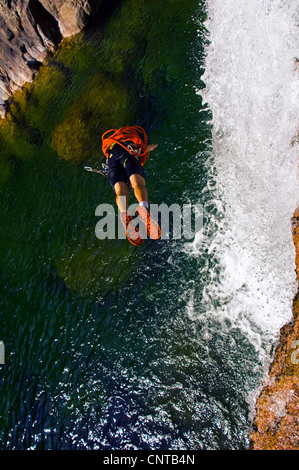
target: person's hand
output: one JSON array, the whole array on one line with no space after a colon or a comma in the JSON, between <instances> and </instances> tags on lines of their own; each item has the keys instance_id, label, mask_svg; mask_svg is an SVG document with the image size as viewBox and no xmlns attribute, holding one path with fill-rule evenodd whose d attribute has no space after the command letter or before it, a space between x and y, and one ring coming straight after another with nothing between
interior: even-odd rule
<instances>
[{"instance_id":1,"label":"person's hand","mask_svg":"<svg viewBox=\"0 0 299 470\"><path fill-rule=\"evenodd\" d=\"M147 146L147 150L150 151L154 150L158 145L159 144L152 144Z\"/></svg>"}]
</instances>

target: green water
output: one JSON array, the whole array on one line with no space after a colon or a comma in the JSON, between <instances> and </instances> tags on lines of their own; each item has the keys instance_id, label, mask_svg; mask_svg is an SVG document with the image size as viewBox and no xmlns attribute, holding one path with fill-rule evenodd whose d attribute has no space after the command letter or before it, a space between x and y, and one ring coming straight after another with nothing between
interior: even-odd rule
<instances>
[{"instance_id":1,"label":"green water","mask_svg":"<svg viewBox=\"0 0 299 470\"><path fill-rule=\"evenodd\" d=\"M148 190L151 203L201 203L205 205L205 232L207 237L217 229L217 210L213 203L213 163L211 159L211 115L196 91L204 86L201 80L206 34L204 30L205 6L203 1L124 0L105 7L102 14L85 32L65 42L41 70L36 80L16 96L7 119L0 125L1 257L1 318L0 338L5 344L6 362L0 368L0 449L240 449L248 446L249 410L246 394L257 386L259 378L254 369L257 359L252 347L239 331L205 314L204 289L218 274L217 261L206 249L198 256L190 256L185 249L185 240L146 241L142 248L135 248L126 240L98 240L95 235L95 209L101 203L116 204L109 182L101 176L83 170L84 165L94 165L102 161L100 136L105 130L126 125L142 125L148 133L150 142L160 144L146 164ZM190 302L199 315L196 322L189 316Z\"/></svg>"}]
</instances>

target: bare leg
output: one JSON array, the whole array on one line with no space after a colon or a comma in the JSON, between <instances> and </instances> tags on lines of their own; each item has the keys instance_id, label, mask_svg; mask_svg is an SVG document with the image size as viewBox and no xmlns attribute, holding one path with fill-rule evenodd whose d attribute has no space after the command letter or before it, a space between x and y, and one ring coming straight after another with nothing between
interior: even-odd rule
<instances>
[{"instance_id":1,"label":"bare leg","mask_svg":"<svg viewBox=\"0 0 299 470\"><path fill-rule=\"evenodd\" d=\"M149 202L148 201L148 193L146 188L146 184L145 180L141 175L137 174L133 174L130 178L130 182L131 184L136 198L139 203L143 201Z\"/></svg>"},{"instance_id":2,"label":"bare leg","mask_svg":"<svg viewBox=\"0 0 299 470\"><path fill-rule=\"evenodd\" d=\"M125 211L127 211L128 207L130 190L127 184L123 182L118 182L114 185L114 189L116 196L116 203L120 211L120 212Z\"/></svg>"},{"instance_id":3,"label":"bare leg","mask_svg":"<svg viewBox=\"0 0 299 470\"><path fill-rule=\"evenodd\" d=\"M123 182L119 182L114 185L114 189L116 194L116 201L118 208L120 212L120 219L126 229L126 233L127 237L132 244L136 246L140 246L143 242L143 238L140 238L140 234L139 231L134 224L131 223L132 219L132 215L128 213L129 197L130 191L127 184Z\"/></svg>"}]
</instances>

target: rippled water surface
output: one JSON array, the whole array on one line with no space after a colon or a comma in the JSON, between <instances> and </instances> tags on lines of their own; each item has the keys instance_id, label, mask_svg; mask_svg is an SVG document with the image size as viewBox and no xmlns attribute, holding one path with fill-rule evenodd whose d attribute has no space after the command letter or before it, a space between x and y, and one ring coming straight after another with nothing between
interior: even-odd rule
<instances>
[{"instance_id":1,"label":"rippled water surface","mask_svg":"<svg viewBox=\"0 0 299 470\"><path fill-rule=\"evenodd\" d=\"M213 151L212 112L202 100L204 56L207 47L206 6L202 1L144 1L126 0L112 5L83 33L65 42L41 70L36 80L16 96L7 120L0 125L1 163L1 340L5 342L6 364L0 367L0 449L241 449L247 447L251 421L252 399L264 376L265 358L272 348L273 337L261 328L246 303L249 277L226 285L225 268L232 265L218 248L230 242L223 235L228 229L225 194L219 190L219 162ZM146 165L150 203L204 204L204 226L193 242L183 239L148 241L140 248L135 248L126 240L98 240L95 235L95 209L101 202L115 205L114 195L107 180L99 175L84 171L84 165L96 165L102 161L100 136L106 129L135 124L145 127L151 142L159 144Z\"/></svg>"}]
</instances>

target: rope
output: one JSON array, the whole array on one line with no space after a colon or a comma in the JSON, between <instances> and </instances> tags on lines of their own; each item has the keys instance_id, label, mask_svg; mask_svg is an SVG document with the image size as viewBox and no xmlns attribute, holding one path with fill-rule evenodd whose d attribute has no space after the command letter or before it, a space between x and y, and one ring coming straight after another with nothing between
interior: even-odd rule
<instances>
[{"instance_id":1,"label":"rope","mask_svg":"<svg viewBox=\"0 0 299 470\"><path fill-rule=\"evenodd\" d=\"M102 150L107 159L109 155L109 149L112 144L116 143L123 147L131 154L136 156L136 153L132 150L128 149L124 144L124 142L133 142L142 152L138 155L141 164L143 165L147 160L149 156L149 152L147 148L148 138L143 128L139 126L129 126L118 129L111 129L105 132L102 136ZM107 136L110 132L111 135Z\"/></svg>"}]
</instances>

